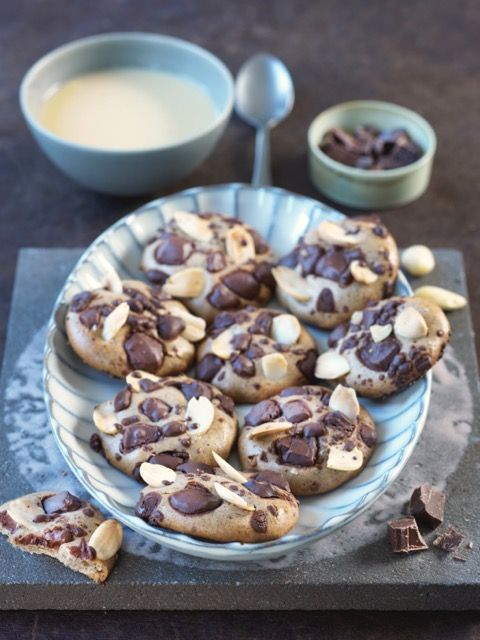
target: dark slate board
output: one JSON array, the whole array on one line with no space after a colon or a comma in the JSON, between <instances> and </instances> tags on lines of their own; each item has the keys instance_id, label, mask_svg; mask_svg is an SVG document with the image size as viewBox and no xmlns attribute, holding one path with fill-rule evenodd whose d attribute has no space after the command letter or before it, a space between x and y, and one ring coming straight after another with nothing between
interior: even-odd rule
<instances>
[{"instance_id":1,"label":"dark slate board","mask_svg":"<svg viewBox=\"0 0 480 640\"><path fill-rule=\"evenodd\" d=\"M0 608L7 609L318 609L480 609L480 576L479 572L480 506L479 424L472 419L479 411L479 388L472 329L468 309L450 314L453 330L452 351L442 369L443 381L437 379L432 398L432 406L425 430L415 452L400 477L368 513L325 540L285 558L260 564L215 564L150 546L146 552L136 534L127 535L126 548L108 582L101 588L50 559L19 552L0 539ZM63 483L82 493L52 442L41 397L41 357L43 334L55 297L81 251L70 249L24 249L19 256L1 384L0 503L39 488L60 488ZM394 557L385 540L385 520L401 512L403 499L419 479L447 486L448 497L447 521L456 524L475 544L465 563L434 550L405 557ZM465 280L461 255L451 250L436 251L438 267L426 280L464 293Z\"/></svg>"}]
</instances>

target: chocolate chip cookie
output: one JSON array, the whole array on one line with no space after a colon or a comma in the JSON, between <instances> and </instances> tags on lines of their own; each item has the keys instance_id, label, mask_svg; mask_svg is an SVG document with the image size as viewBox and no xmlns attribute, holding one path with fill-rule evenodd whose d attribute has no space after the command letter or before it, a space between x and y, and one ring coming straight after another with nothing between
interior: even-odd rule
<instances>
[{"instance_id":1,"label":"chocolate chip cookie","mask_svg":"<svg viewBox=\"0 0 480 640\"><path fill-rule=\"evenodd\" d=\"M138 516L153 526L169 529L216 542L229 542L254 543L276 539L288 533L295 525L298 519L298 503L290 490L288 483L281 474L269 471L261 472L239 472L223 460L218 458L221 468L214 469L189 463L179 466L175 471L158 465L142 464L141 472L148 486L142 491L135 511Z\"/></svg>"},{"instance_id":2,"label":"chocolate chip cookie","mask_svg":"<svg viewBox=\"0 0 480 640\"><path fill-rule=\"evenodd\" d=\"M14 546L31 553L44 554L55 558L71 569L84 574L96 582L104 582L113 568L121 545L123 532L120 524L114 520L106 520L100 512L88 502L80 499L66 491L58 493L44 491L26 495L8 502L0 506L0 532L8 536L8 541Z\"/></svg>"},{"instance_id":3,"label":"chocolate chip cookie","mask_svg":"<svg viewBox=\"0 0 480 640\"><path fill-rule=\"evenodd\" d=\"M321 380L340 380L364 396L374 398L384 397L404 389L422 377L441 357L450 335L450 325L443 311L436 305L424 299L413 297L394 297L368 306L362 311L356 311L347 323L340 324L331 334L329 340L330 350L320 355L317 361L315 375Z\"/></svg>"},{"instance_id":4,"label":"chocolate chip cookie","mask_svg":"<svg viewBox=\"0 0 480 640\"><path fill-rule=\"evenodd\" d=\"M338 385L334 391L318 386L303 386L286 388L281 393L255 405L245 417L245 425L240 434L238 448L241 463L244 468L263 472L267 470L282 473L288 481L294 495L316 495L333 490L361 472L372 454L376 440L376 432L374 422L366 410L359 406L354 390Z\"/></svg>"},{"instance_id":5,"label":"chocolate chip cookie","mask_svg":"<svg viewBox=\"0 0 480 640\"><path fill-rule=\"evenodd\" d=\"M174 300L158 287L148 285L140 281L131 280L121 281L117 279L111 287L82 292L74 296L70 303L66 317L66 330L70 344L79 357L90 366L116 377L124 377L129 371L140 369L159 375L170 375L185 372L194 358L194 343L204 337L206 324L204 320L190 313L181 302Z\"/></svg>"},{"instance_id":6,"label":"chocolate chip cookie","mask_svg":"<svg viewBox=\"0 0 480 640\"><path fill-rule=\"evenodd\" d=\"M197 214L186 212L176 212L168 216L165 225L145 248L142 260L142 267L151 282L163 285L163 289L175 297L184 299L186 304L193 312L209 321L220 311L238 309L248 304L260 306L270 299L275 285L271 274L272 256L269 246L254 229L236 219L213 213Z\"/></svg>"},{"instance_id":7,"label":"chocolate chip cookie","mask_svg":"<svg viewBox=\"0 0 480 640\"><path fill-rule=\"evenodd\" d=\"M314 340L300 323L295 316L272 309L257 309L252 306L236 312L223 312L218 314L209 328L206 339L198 347L196 376L200 379L210 382L238 402L257 402L279 391L286 386L303 383L312 377L317 352Z\"/></svg>"},{"instance_id":8,"label":"chocolate chip cookie","mask_svg":"<svg viewBox=\"0 0 480 640\"><path fill-rule=\"evenodd\" d=\"M213 464L212 450L227 457L236 437L237 427L233 401L209 384L197 381L185 376L159 378L145 372L135 371L127 376L127 384L113 399L97 406L94 411L93 420L98 431L91 439L92 448L103 454L112 465L140 481L139 468L144 461L174 468L186 462L192 461Z\"/></svg>"},{"instance_id":9,"label":"chocolate chip cookie","mask_svg":"<svg viewBox=\"0 0 480 640\"><path fill-rule=\"evenodd\" d=\"M382 299L392 294L398 272L399 258L396 243L383 224L376 217L365 219L346 219L338 223L323 221L317 228L310 231L303 237L290 253L281 259L278 266L272 272L277 284L277 296L281 303L301 319L322 328L332 328L349 318L353 311L363 308L368 301Z\"/></svg>"}]
</instances>

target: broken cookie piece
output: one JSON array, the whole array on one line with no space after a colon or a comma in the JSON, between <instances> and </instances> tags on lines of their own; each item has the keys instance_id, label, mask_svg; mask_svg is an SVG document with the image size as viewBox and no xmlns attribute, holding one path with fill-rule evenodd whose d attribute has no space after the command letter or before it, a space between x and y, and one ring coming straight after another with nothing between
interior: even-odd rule
<instances>
[{"instance_id":1,"label":"broken cookie piece","mask_svg":"<svg viewBox=\"0 0 480 640\"><path fill-rule=\"evenodd\" d=\"M428 549L428 546L421 535L414 516L408 516L393 520L388 522L388 537L393 553L408 553Z\"/></svg>"},{"instance_id":2,"label":"broken cookie piece","mask_svg":"<svg viewBox=\"0 0 480 640\"><path fill-rule=\"evenodd\" d=\"M426 525L432 529L436 529L444 520L445 495L427 483L425 483L416 488L413 492L407 508L407 514L415 517L417 521Z\"/></svg>"},{"instance_id":3,"label":"broken cookie piece","mask_svg":"<svg viewBox=\"0 0 480 640\"><path fill-rule=\"evenodd\" d=\"M55 558L71 569L84 574L96 582L100 583L105 581L113 568L122 543L123 531L121 526L116 520L106 520L100 512L88 502L80 499L66 491L58 493L44 491L26 495L8 502L0 506L0 532L6 535L11 544L30 553L44 554Z\"/></svg>"}]
</instances>

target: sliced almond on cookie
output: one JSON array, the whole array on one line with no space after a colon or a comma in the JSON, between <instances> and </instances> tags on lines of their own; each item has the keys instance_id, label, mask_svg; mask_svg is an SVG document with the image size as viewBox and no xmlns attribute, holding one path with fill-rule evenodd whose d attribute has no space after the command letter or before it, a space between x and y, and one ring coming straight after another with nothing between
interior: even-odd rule
<instances>
[{"instance_id":1,"label":"sliced almond on cookie","mask_svg":"<svg viewBox=\"0 0 480 640\"><path fill-rule=\"evenodd\" d=\"M171 216L181 231L193 239L203 242L209 242L213 237L213 231L210 227L210 220L202 218L193 213L178 211Z\"/></svg>"},{"instance_id":2,"label":"sliced almond on cookie","mask_svg":"<svg viewBox=\"0 0 480 640\"><path fill-rule=\"evenodd\" d=\"M93 421L96 427L99 431L108 435L114 435L118 433L118 427L115 425L118 421L112 407L111 403L104 403L95 407L93 413Z\"/></svg>"},{"instance_id":3,"label":"sliced almond on cookie","mask_svg":"<svg viewBox=\"0 0 480 640\"><path fill-rule=\"evenodd\" d=\"M242 225L236 225L227 231L225 238L227 256L228 255L235 264L242 264L255 257L255 244L252 236Z\"/></svg>"},{"instance_id":4,"label":"sliced almond on cookie","mask_svg":"<svg viewBox=\"0 0 480 640\"><path fill-rule=\"evenodd\" d=\"M126 323L130 312L129 306L126 301L121 303L121 304L115 307L105 319L102 331L102 339L106 341L112 340Z\"/></svg>"},{"instance_id":5,"label":"sliced almond on cookie","mask_svg":"<svg viewBox=\"0 0 480 640\"><path fill-rule=\"evenodd\" d=\"M281 314L273 318L272 325L272 337L276 342L290 346L297 342L301 334L301 325L298 319L293 314Z\"/></svg>"},{"instance_id":6,"label":"sliced almond on cookie","mask_svg":"<svg viewBox=\"0 0 480 640\"><path fill-rule=\"evenodd\" d=\"M350 271L355 281L364 284L372 284L378 280L378 275L373 272L368 266L364 266L359 263L361 262L357 260L353 260L350 264Z\"/></svg>"},{"instance_id":7,"label":"sliced almond on cookie","mask_svg":"<svg viewBox=\"0 0 480 640\"><path fill-rule=\"evenodd\" d=\"M153 487L159 487L166 484L172 484L176 478L176 472L172 469L160 464L154 464L146 462L142 462L139 469L140 475L147 485Z\"/></svg>"},{"instance_id":8,"label":"sliced almond on cookie","mask_svg":"<svg viewBox=\"0 0 480 640\"><path fill-rule=\"evenodd\" d=\"M352 421L355 421L360 412L360 408L355 391L354 389L345 387L339 384L336 387L329 400L329 409L332 411L339 411Z\"/></svg>"},{"instance_id":9,"label":"sliced almond on cookie","mask_svg":"<svg viewBox=\"0 0 480 640\"><path fill-rule=\"evenodd\" d=\"M354 471L360 469L363 464L363 453L359 448L355 447L350 451L344 449L337 445L332 445L329 450L327 461L327 468L340 471Z\"/></svg>"},{"instance_id":10,"label":"sliced almond on cookie","mask_svg":"<svg viewBox=\"0 0 480 640\"><path fill-rule=\"evenodd\" d=\"M194 315L183 309L175 308L171 315L179 317L185 322L185 328L181 334L183 337L192 342L196 342L202 340L205 336L206 326L206 322L204 319Z\"/></svg>"},{"instance_id":11,"label":"sliced almond on cookie","mask_svg":"<svg viewBox=\"0 0 480 640\"><path fill-rule=\"evenodd\" d=\"M225 474L225 475L233 480L242 484L247 482L247 478L244 476L237 470L226 461L218 454L214 451L211 452L218 466Z\"/></svg>"},{"instance_id":12,"label":"sliced almond on cookie","mask_svg":"<svg viewBox=\"0 0 480 640\"><path fill-rule=\"evenodd\" d=\"M198 435L207 432L214 420L215 408L211 401L204 396L200 396L199 398L191 397L187 404L185 419L193 425L197 425L195 429L191 429L191 432Z\"/></svg>"},{"instance_id":13,"label":"sliced almond on cookie","mask_svg":"<svg viewBox=\"0 0 480 640\"><path fill-rule=\"evenodd\" d=\"M215 338L212 342L210 348L213 354L224 360L228 360L231 356L234 351L231 341L233 337L233 333L228 329L226 329Z\"/></svg>"},{"instance_id":14,"label":"sliced almond on cookie","mask_svg":"<svg viewBox=\"0 0 480 640\"><path fill-rule=\"evenodd\" d=\"M129 373L126 377L126 383L129 384L134 392L141 392L142 390L139 384L141 380L146 379L150 380L154 382L160 382L161 378L151 373L140 370L136 370Z\"/></svg>"},{"instance_id":15,"label":"sliced almond on cookie","mask_svg":"<svg viewBox=\"0 0 480 640\"><path fill-rule=\"evenodd\" d=\"M102 522L93 533L87 544L95 549L97 558L104 561L108 560L114 556L119 550L122 544L123 536L123 529L119 522L113 519L109 519Z\"/></svg>"},{"instance_id":16,"label":"sliced almond on cookie","mask_svg":"<svg viewBox=\"0 0 480 640\"><path fill-rule=\"evenodd\" d=\"M356 311L351 315L350 322L352 324L360 325L362 321L363 317L363 312L361 311Z\"/></svg>"},{"instance_id":17,"label":"sliced almond on cookie","mask_svg":"<svg viewBox=\"0 0 480 640\"><path fill-rule=\"evenodd\" d=\"M247 432L247 436L249 439L258 438L270 435L287 431L291 429L293 425L288 422L280 422L270 422L254 427Z\"/></svg>"},{"instance_id":18,"label":"sliced almond on cookie","mask_svg":"<svg viewBox=\"0 0 480 640\"><path fill-rule=\"evenodd\" d=\"M288 295L300 302L308 302L312 296L307 290L307 285L304 279L294 270L284 266L278 266L272 269L272 274L276 282L277 286L281 289Z\"/></svg>"},{"instance_id":19,"label":"sliced almond on cookie","mask_svg":"<svg viewBox=\"0 0 480 640\"><path fill-rule=\"evenodd\" d=\"M425 299L437 305L442 309L446 311L459 309L465 307L467 303L467 301L465 297L455 292L436 286L424 286L414 290L414 295Z\"/></svg>"},{"instance_id":20,"label":"sliced almond on cookie","mask_svg":"<svg viewBox=\"0 0 480 640\"><path fill-rule=\"evenodd\" d=\"M110 267L106 269L106 275L104 276L102 284L104 288L116 294L123 294L123 285L121 280L118 274L114 268L110 266Z\"/></svg>"},{"instance_id":21,"label":"sliced almond on cookie","mask_svg":"<svg viewBox=\"0 0 480 640\"><path fill-rule=\"evenodd\" d=\"M377 343L382 341L388 337L392 332L393 327L390 323L385 325L381 325L375 324L370 326L370 333L372 337L373 341Z\"/></svg>"},{"instance_id":22,"label":"sliced almond on cookie","mask_svg":"<svg viewBox=\"0 0 480 640\"><path fill-rule=\"evenodd\" d=\"M328 380L333 380L349 373L351 366L345 357L333 351L327 351L319 356L316 361L315 374L317 378Z\"/></svg>"},{"instance_id":23,"label":"sliced almond on cookie","mask_svg":"<svg viewBox=\"0 0 480 640\"><path fill-rule=\"evenodd\" d=\"M428 326L423 316L418 310L411 306L407 306L399 312L394 323L394 332L397 336L409 339L416 339L424 337L428 334Z\"/></svg>"},{"instance_id":24,"label":"sliced almond on cookie","mask_svg":"<svg viewBox=\"0 0 480 640\"><path fill-rule=\"evenodd\" d=\"M241 509L248 511L255 511L255 506L249 503L241 496L240 496L223 485L219 483L215 482L214 487L217 494L221 499Z\"/></svg>"},{"instance_id":25,"label":"sliced almond on cookie","mask_svg":"<svg viewBox=\"0 0 480 640\"><path fill-rule=\"evenodd\" d=\"M206 275L204 269L197 267L190 267L169 275L163 287L163 291L174 297L187 298L194 298L200 296L205 287L206 281Z\"/></svg>"},{"instance_id":26,"label":"sliced almond on cookie","mask_svg":"<svg viewBox=\"0 0 480 640\"><path fill-rule=\"evenodd\" d=\"M343 247L350 247L358 245L362 239L362 234L358 233L354 234L349 233L340 225L330 221L322 221L317 228L317 235L323 242Z\"/></svg>"},{"instance_id":27,"label":"sliced almond on cookie","mask_svg":"<svg viewBox=\"0 0 480 640\"><path fill-rule=\"evenodd\" d=\"M265 377L271 380L281 380L287 373L288 367L288 363L284 355L280 353L265 354L261 359L261 367Z\"/></svg>"}]
</instances>

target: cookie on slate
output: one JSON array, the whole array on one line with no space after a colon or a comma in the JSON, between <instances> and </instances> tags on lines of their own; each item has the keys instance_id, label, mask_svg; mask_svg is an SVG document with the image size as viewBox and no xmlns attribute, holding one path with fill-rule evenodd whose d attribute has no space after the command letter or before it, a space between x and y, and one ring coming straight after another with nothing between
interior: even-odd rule
<instances>
[{"instance_id":1,"label":"cookie on slate","mask_svg":"<svg viewBox=\"0 0 480 640\"><path fill-rule=\"evenodd\" d=\"M104 582L114 566L122 541L123 532L120 524L114 520L106 520L100 512L88 502L81 500L67 491L56 493L49 491L44 491L26 495L6 503L0 506L0 532L8 536L8 541L14 546L32 553L48 555L58 560L71 569L84 574L96 582Z\"/></svg>"},{"instance_id":2,"label":"cookie on slate","mask_svg":"<svg viewBox=\"0 0 480 640\"><path fill-rule=\"evenodd\" d=\"M272 272L277 284L277 298L298 317L321 328L332 328L349 318L353 311L361 309L371 300L379 300L392 294L398 272L399 258L396 243L385 227L375 216L368 219L346 219L338 223L325 221L305 235L289 254L281 259L278 266Z\"/></svg>"},{"instance_id":3,"label":"cookie on slate","mask_svg":"<svg viewBox=\"0 0 480 640\"><path fill-rule=\"evenodd\" d=\"M267 471L262 473L239 472L223 460L217 458L220 469L209 469L204 465L200 468L193 464L182 465L175 471L157 465L143 464L141 470L142 476L148 485L141 493L135 514L153 526L169 529L216 542L229 542L254 543L276 539L288 533L295 525L298 519L298 503L291 492L287 481L280 474Z\"/></svg>"},{"instance_id":4,"label":"cookie on slate","mask_svg":"<svg viewBox=\"0 0 480 640\"><path fill-rule=\"evenodd\" d=\"M372 419L365 409L359 406L354 390L338 385L334 391L318 386L305 386L286 388L278 395L254 405L245 418L245 425L240 434L238 448L241 463L244 468L280 472L286 477L295 495L314 495L333 490L358 474L365 466L373 451L376 440L376 430Z\"/></svg>"},{"instance_id":5,"label":"cookie on slate","mask_svg":"<svg viewBox=\"0 0 480 640\"><path fill-rule=\"evenodd\" d=\"M89 365L116 377L123 377L130 371L140 368L158 375L170 375L185 372L194 358L194 342L202 339L205 334L205 321L191 314L181 302L172 299L157 287L148 285L140 281L129 280L121 281L117 277L110 288L82 292L72 298L66 317L66 330L70 344L79 357Z\"/></svg>"},{"instance_id":6,"label":"cookie on slate","mask_svg":"<svg viewBox=\"0 0 480 640\"><path fill-rule=\"evenodd\" d=\"M165 225L145 248L142 260L142 267L151 282L163 285L164 290L177 298L184 299L187 306L195 313L210 321L219 311L237 309L249 304L261 306L270 299L275 285L271 273L272 254L268 245L253 228L236 219L217 214L196 214L185 212L177 212L169 215Z\"/></svg>"},{"instance_id":7,"label":"cookie on slate","mask_svg":"<svg viewBox=\"0 0 480 640\"><path fill-rule=\"evenodd\" d=\"M142 462L156 463L173 468L187 461L194 461L209 464L213 463L212 451L216 450L223 456L228 456L236 436L237 426L233 401L209 384L197 381L185 376L158 378L145 372L135 371L127 376L127 386L118 393L113 401L104 402L94 409L93 419L98 431L91 439L92 448L103 454L112 465L140 481L138 468Z\"/></svg>"},{"instance_id":8,"label":"cookie on slate","mask_svg":"<svg viewBox=\"0 0 480 640\"><path fill-rule=\"evenodd\" d=\"M315 342L311 336L293 315L270 309L257 309L252 306L236 312L223 312L218 314L208 330L206 339L200 344L197 353L197 365L196 374L199 379L209 381L238 402L257 402L279 391L286 386L303 383L312 378L317 352Z\"/></svg>"},{"instance_id":9,"label":"cookie on slate","mask_svg":"<svg viewBox=\"0 0 480 640\"><path fill-rule=\"evenodd\" d=\"M394 297L388 300L372 304L362 311L356 311L348 322L338 326L331 334L329 340L330 350L320 355L317 361L315 373L317 378L325 380L339 380L353 388L361 395L374 398L384 397L404 389L422 377L441 357L450 335L450 325L443 311L433 303L419 297Z\"/></svg>"}]
</instances>

